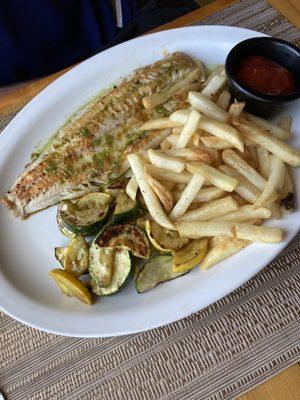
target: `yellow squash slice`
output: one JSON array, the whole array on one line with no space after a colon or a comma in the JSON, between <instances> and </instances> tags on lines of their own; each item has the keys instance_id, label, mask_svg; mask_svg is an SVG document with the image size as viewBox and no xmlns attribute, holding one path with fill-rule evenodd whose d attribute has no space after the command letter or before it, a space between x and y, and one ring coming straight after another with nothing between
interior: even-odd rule
<instances>
[{"instance_id":1,"label":"yellow squash slice","mask_svg":"<svg viewBox=\"0 0 300 400\"><path fill-rule=\"evenodd\" d=\"M208 243L208 239L204 239L194 240L187 244L181 249L173 252L173 272L182 272L187 271L193 268L201 262L205 255L207 251Z\"/></svg>"},{"instance_id":2,"label":"yellow squash slice","mask_svg":"<svg viewBox=\"0 0 300 400\"><path fill-rule=\"evenodd\" d=\"M145 225L145 229L149 239L152 245L158 250L162 252L171 252L176 251L183 247L183 246L189 242L188 238L179 236L178 232L170 230L163 228L153 221L146 220Z\"/></svg>"},{"instance_id":3,"label":"yellow squash slice","mask_svg":"<svg viewBox=\"0 0 300 400\"><path fill-rule=\"evenodd\" d=\"M92 294L82 282L67 271L60 269L54 269L49 272L50 276L55 282L64 294L71 297L75 297L80 300L80 301L90 305L93 304L93 298Z\"/></svg>"},{"instance_id":4,"label":"yellow squash slice","mask_svg":"<svg viewBox=\"0 0 300 400\"><path fill-rule=\"evenodd\" d=\"M89 263L89 249L87 243L82 235L77 235L71 242L67 248L64 255L63 265L65 270L69 272L76 277L78 277L83 274L87 272Z\"/></svg>"}]
</instances>

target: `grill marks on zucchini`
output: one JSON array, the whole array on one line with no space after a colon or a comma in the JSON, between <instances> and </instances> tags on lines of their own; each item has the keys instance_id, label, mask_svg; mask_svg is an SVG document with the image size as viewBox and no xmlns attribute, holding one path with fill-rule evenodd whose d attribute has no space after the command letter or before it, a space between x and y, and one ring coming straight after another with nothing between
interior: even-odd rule
<instances>
[{"instance_id":1,"label":"grill marks on zucchini","mask_svg":"<svg viewBox=\"0 0 300 400\"><path fill-rule=\"evenodd\" d=\"M67 247L55 247L55 256L64 268L63 270L54 270L50 274L66 295L75 296L88 303L92 301L88 291L77 278L88 271L90 276L90 285L94 293L100 296L108 296L118 293L127 283L135 270L135 286L137 291L141 293L170 280L185 274L187 268L182 269L176 263L177 271L174 267L174 258L172 254L188 243L189 239L181 237L163 229L151 221L143 220L142 229L138 226L140 211L138 204L129 198L123 189L118 189L119 191L112 220L115 224L107 226L99 232L91 244L90 248L82 235L92 234L108 220L111 204L113 197L106 193L91 193L75 201L65 201L60 204L57 215L57 222L62 233L73 239ZM163 254L155 254L150 260L151 250L150 241L158 250L166 252ZM132 256L149 260L141 267ZM137 220L136 224L128 223L131 219Z\"/></svg>"},{"instance_id":2,"label":"grill marks on zucchini","mask_svg":"<svg viewBox=\"0 0 300 400\"><path fill-rule=\"evenodd\" d=\"M150 245L146 233L136 226L128 223L129 224L120 224L108 226L108 227L101 231L95 239L95 242L101 247L121 247L126 248L131 251L134 256L141 258L148 258L150 255Z\"/></svg>"},{"instance_id":3,"label":"grill marks on zucchini","mask_svg":"<svg viewBox=\"0 0 300 400\"><path fill-rule=\"evenodd\" d=\"M57 219L60 224L62 232L68 236L68 232L71 232L75 234L90 235L98 231L101 226L103 226L108 219L110 211L110 204L112 199L110 195L103 193L91 193L74 202L69 200L62 201L58 207L58 214Z\"/></svg>"}]
</instances>

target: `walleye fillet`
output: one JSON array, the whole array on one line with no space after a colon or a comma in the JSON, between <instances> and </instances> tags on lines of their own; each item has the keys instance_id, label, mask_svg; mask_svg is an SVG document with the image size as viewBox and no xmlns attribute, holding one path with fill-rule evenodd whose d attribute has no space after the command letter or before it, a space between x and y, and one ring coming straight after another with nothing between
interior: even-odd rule
<instances>
[{"instance_id":1,"label":"walleye fillet","mask_svg":"<svg viewBox=\"0 0 300 400\"><path fill-rule=\"evenodd\" d=\"M167 116L180 106L179 100L171 98L162 105L149 109L144 108L142 100L146 97L172 87L197 68L194 62L187 56L181 53L177 52L149 66L137 70L117 87L92 101L73 117L68 123L61 127L34 161L28 165L8 192L1 197L0 202L7 206L15 217L24 218L34 212L55 204L62 200L75 198L103 188L123 174L127 168L124 152L139 141L139 148L148 148L151 140L145 133L139 131L139 127L150 118L163 115ZM159 135L164 136L164 131L154 134L156 142Z\"/></svg>"}]
</instances>

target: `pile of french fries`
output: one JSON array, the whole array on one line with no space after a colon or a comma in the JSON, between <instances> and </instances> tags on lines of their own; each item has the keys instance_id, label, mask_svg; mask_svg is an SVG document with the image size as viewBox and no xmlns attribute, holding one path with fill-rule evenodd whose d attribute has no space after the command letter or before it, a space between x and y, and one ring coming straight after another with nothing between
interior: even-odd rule
<instances>
[{"instance_id":1,"label":"pile of french fries","mask_svg":"<svg viewBox=\"0 0 300 400\"><path fill-rule=\"evenodd\" d=\"M199 92L186 90L186 99L183 109L176 110L170 117L147 121L140 129L144 131L160 132L160 142L153 148L138 151L127 156L132 172L132 176L126 188L127 193L134 201L139 188L151 218L163 228L176 231L182 236L192 239L209 238L208 250L199 267L205 270L237 252L252 242L276 243L282 241L284 232L280 228L261 226L264 221L271 218L280 220L283 212L290 211L294 191L289 166L300 166L300 151L285 142L292 136L291 129L292 121L291 117L283 117L277 125L254 115L244 112L245 102L231 101L231 95L226 89L226 78L223 67L219 67L202 83L194 82L192 88L198 88ZM159 98L155 97L154 107L159 104ZM167 101L164 95L161 101ZM289 206L284 206L287 199Z\"/></svg>"}]
</instances>

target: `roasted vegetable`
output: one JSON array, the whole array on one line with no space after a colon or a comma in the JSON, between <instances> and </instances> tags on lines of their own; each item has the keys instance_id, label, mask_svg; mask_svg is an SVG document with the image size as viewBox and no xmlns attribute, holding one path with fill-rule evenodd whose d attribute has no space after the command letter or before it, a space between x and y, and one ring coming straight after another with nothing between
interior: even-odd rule
<instances>
[{"instance_id":1,"label":"roasted vegetable","mask_svg":"<svg viewBox=\"0 0 300 400\"><path fill-rule=\"evenodd\" d=\"M109 216L110 208L110 204L112 199L110 195L103 193L91 193L74 202L67 200L60 202L58 209L58 221L62 220L65 227L73 233L85 235L90 235L98 231L100 227L104 225Z\"/></svg>"},{"instance_id":2,"label":"roasted vegetable","mask_svg":"<svg viewBox=\"0 0 300 400\"><path fill-rule=\"evenodd\" d=\"M62 234L72 239L75 238L76 234L66 227L66 226L63 220L59 211L59 207L58 206L57 216L56 214L56 219L58 227Z\"/></svg>"},{"instance_id":3,"label":"roasted vegetable","mask_svg":"<svg viewBox=\"0 0 300 400\"><path fill-rule=\"evenodd\" d=\"M108 287L111 282L114 270L115 252L116 248L106 248L100 247L95 241L91 246L89 250L89 273L91 277L98 286L103 287Z\"/></svg>"},{"instance_id":4,"label":"roasted vegetable","mask_svg":"<svg viewBox=\"0 0 300 400\"><path fill-rule=\"evenodd\" d=\"M64 266L64 260L66 252L68 247L67 246L65 247L57 247L54 249L55 253L55 258L59 261L62 266Z\"/></svg>"},{"instance_id":5,"label":"roasted vegetable","mask_svg":"<svg viewBox=\"0 0 300 400\"><path fill-rule=\"evenodd\" d=\"M93 298L91 292L87 288L82 282L67 271L60 269L54 269L49 272L50 276L55 282L64 294L71 297L76 297L81 301L89 305L93 304Z\"/></svg>"},{"instance_id":6,"label":"roasted vegetable","mask_svg":"<svg viewBox=\"0 0 300 400\"><path fill-rule=\"evenodd\" d=\"M188 238L179 236L178 232L169 230L163 228L153 221L146 220L145 226L146 232L151 243L156 249L162 252L170 252L178 250L190 241Z\"/></svg>"},{"instance_id":7,"label":"roasted vegetable","mask_svg":"<svg viewBox=\"0 0 300 400\"><path fill-rule=\"evenodd\" d=\"M173 256L166 254L155 254L150 260L145 263L139 272L136 279L135 284L136 289L139 294L153 288L160 283L166 282L173 279L185 274L187 271L181 272L173 272Z\"/></svg>"},{"instance_id":8,"label":"roasted vegetable","mask_svg":"<svg viewBox=\"0 0 300 400\"><path fill-rule=\"evenodd\" d=\"M207 250L208 242L208 238L203 238L205 239L194 240L190 242L183 247L178 251L173 253L173 272L184 272L189 270L193 268L201 262L205 255Z\"/></svg>"},{"instance_id":9,"label":"roasted vegetable","mask_svg":"<svg viewBox=\"0 0 300 400\"><path fill-rule=\"evenodd\" d=\"M101 247L119 247L126 248L131 251L134 256L141 258L148 258L151 252L150 248L150 244L146 235L145 232L133 224L128 223L124 224L112 225L105 228L98 234L94 241L96 243Z\"/></svg>"},{"instance_id":10,"label":"roasted vegetable","mask_svg":"<svg viewBox=\"0 0 300 400\"><path fill-rule=\"evenodd\" d=\"M64 269L72 274L77 277L78 277L88 271L89 255L89 251L87 243L82 235L77 235L71 242L67 248L64 255L63 265Z\"/></svg>"},{"instance_id":11,"label":"roasted vegetable","mask_svg":"<svg viewBox=\"0 0 300 400\"><path fill-rule=\"evenodd\" d=\"M119 195L118 195L113 217L113 222L118 224L121 223L127 222L135 219L139 216L140 212L140 209L138 203L130 199L130 198L125 192L121 191L120 191Z\"/></svg>"},{"instance_id":12,"label":"roasted vegetable","mask_svg":"<svg viewBox=\"0 0 300 400\"><path fill-rule=\"evenodd\" d=\"M110 283L107 287L102 287L98 285L96 281L92 277L91 284L93 292L100 296L107 296L115 294L119 292L127 283L132 275L133 271L132 261L131 259L130 252L125 248L121 248L119 247L115 249L115 253L112 277Z\"/></svg>"}]
</instances>

